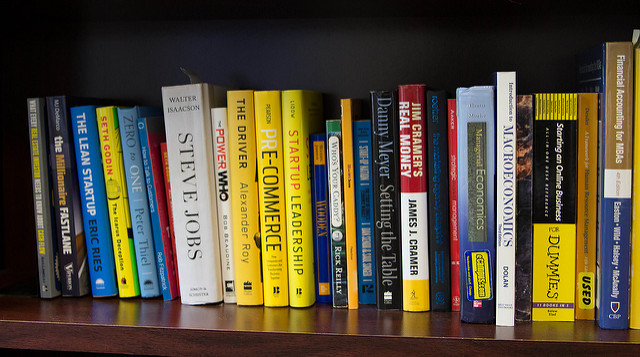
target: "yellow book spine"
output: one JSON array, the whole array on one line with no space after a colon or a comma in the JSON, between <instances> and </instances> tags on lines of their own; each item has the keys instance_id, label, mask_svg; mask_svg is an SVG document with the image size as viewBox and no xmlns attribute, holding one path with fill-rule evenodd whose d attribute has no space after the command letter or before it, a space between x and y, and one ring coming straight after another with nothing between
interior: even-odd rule
<instances>
[{"instance_id":1,"label":"yellow book spine","mask_svg":"<svg viewBox=\"0 0 640 357\"><path fill-rule=\"evenodd\" d=\"M250 90L244 91L227 91L227 110L229 130L229 164L230 192L232 205L234 261L235 265L236 295L238 305L263 305L263 290L260 255L260 231L256 155L255 121L254 110L254 93Z\"/></svg>"},{"instance_id":2,"label":"yellow book spine","mask_svg":"<svg viewBox=\"0 0 640 357\"><path fill-rule=\"evenodd\" d=\"M577 235L576 250L576 292L575 319L595 320L596 274L596 230L597 210L598 122L598 93L580 93L578 97L578 135L577 188L576 231Z\"/></svg>"},{"instance_id":3,"label":"yellow book spine","mask_svg":"<svg viewBox=\"0 0 640 357\"><path fill-rule=\"evenodd\" d=\"M347 275L348 309L358 309L358 279L357 256L357 240L355 210L355 169L353 155L353 121L359 118L360 114L360 109L359 102L352 99L341 99L341 109L343 153L343 178L344 196L345 228L347 259Z\"/></svg>"},{"instance_id":4,"label":"yellow book spine","mask_svg":"<svg viewBox=\"0 0 640 357\"><path fill-rule=\"evenodd\" d=\"M255 91L254 96L256 124L256 143L258 174L258 190L261 236L261 242L263 277L264 305L273 307L289 305L288 281L287 240L285 205L283 147L281 96L281 91Z\"/></svg>"},{"instance_id":5,"label":"yellow book spine","mask_svg":"<svg viewBox=\"0 0 640 357\"><path fill-rule=\"evenodd\" d=\"M631 329L640 329L640 194L636 194L640 191L640 123L636 122L634 126L633 167L634 167L633 182L633 189L632 204L633 209L632 216L632 229L630 283L630 294L629 298L630 308L630 317L629 324ZM640 30L634 30L634 37L634 117L637 122L640 118Z\"/></svg>"},{"instance_id":6,"label":"yellow book spine","mask_svg":"<svg viewBox=\"0 0 640 357\"><path fill-rule=\"evenodd\" d=\"M137 297L140 293L137 275L137 266L135 258L135 254L125 177L124 163L122 152L116 107L101 107L96 110L98 123L103 165L114 251L119 293L119 297Z\"/></svg>"},{"instance_id":7,"label":"yellow book spine","mask_svg":"<svg viewBox=\"0 0 640 357\"><path fill-rule=\"evenodd\" d=\"M320 93L300 90L282 91L284 170L284 178L286 200L287 252L289 272L289 305L293 307L308 307L315 303L314 245L313 240L314 231L313 222L313 211L311 195L311 169L309 136L311 131L322 119L322 98Z\"/></svg>"}]
</instances>

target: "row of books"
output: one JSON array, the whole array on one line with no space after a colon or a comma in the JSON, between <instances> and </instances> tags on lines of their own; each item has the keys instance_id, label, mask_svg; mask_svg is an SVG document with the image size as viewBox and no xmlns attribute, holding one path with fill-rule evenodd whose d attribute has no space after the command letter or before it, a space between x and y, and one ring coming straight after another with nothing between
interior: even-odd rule
<instances>
[{"instance_id":1,"label":"row of books","mask_svg":"<svg viewBox=\"0 0 640 357\"><path fill-rule=\"evenodd\" d=\"M238 91L202 83L162 87L163 108L123 107L70 97L31 98L28 102L31 136L34 200L42 297L84 295L105 296L181 297L183 304L227 302L251 305L307 307L317 302L331 302L336 307L358 308L358 304L375 304L381 309L460 311L462 321L513 325L516 319L569 321L578 318L597 318L603 328L627 328L634 287L629 289L631 222L631 133L632 43L607 43L579 69L585 76L598 71L611 81L580 89L602 95L577 93L516 95L516 72L496 72L493 85L459 88L454 99L425 85L401 85L397 89L370 92L371 119L363 119L360 100L342 99L340 119L324 120L321 93L301 90L273 91ZM598 255L613 258L599 261L600 277L596 277L596 222L600 222ZM613 84L622 80L625 87L607 96ZM609 193L617 198L595 213ZM596 291L599 295L599 313L596 317Z\"/></svg>"}]
</instances>

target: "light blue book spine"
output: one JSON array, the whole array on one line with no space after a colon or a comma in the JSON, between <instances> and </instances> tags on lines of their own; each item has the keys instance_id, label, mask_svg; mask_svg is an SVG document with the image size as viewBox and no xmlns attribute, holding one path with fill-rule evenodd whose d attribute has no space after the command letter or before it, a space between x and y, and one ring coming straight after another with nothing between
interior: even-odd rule
<instances>
[{"instance_id":1,"label":"light blue book spine","mask_svg":"<svg viewBox=\"0 0 640 357\"><path fill-rule=\"evenodd\" d=\"M359 302L363 304L376 304L376 287L373 233L373 202L372 161L371 135L372 125L370 120L357 120L353 122L354 143L355 185L356 231L357 235Z\"/></svg>"},{"instance_id":2,"label":"light blue book spine","mask_svg":"<svg viewBox=\"0 0 640 357\"><path fill-rule=\"evenodd\" d=\"M495 219L495 123L494 86L477 86L469 88L458 88L456 93L458 118L458 147L459 241L461 288L461 321L473 323L495 323L495 317Z\"/></svg>"},{"instance_id":3,"label":"light blue book spine","mask_svg":"<svg viewBox=\"0 0 640 357\"><path fill-rule=\"evenodd\" d=\"M138 118L161 115L161 110L151 107L142 107L138 106L130 108L118 108L118 118L120 125L120 134L125 168L131 220L133 232L135 253L138 270L138 277L140 285L141 297L146 298L156 297L161 294L155 254L155 249L146 185L138 127Z\"/></svg>"},{"instance_id":4,"label":"light blue book spine","mask_svg":"<svg viewBox=\"0 0 640 357\"><path fill-rule=\"evenodd\" d=\"M79 183L87 254L92 295L96 297L105 297L118 295L118 291L112 239L108 210L104 177L102 165L101 152L95 106L71 107L70 110Z\"/></svg>"}]
</instances>

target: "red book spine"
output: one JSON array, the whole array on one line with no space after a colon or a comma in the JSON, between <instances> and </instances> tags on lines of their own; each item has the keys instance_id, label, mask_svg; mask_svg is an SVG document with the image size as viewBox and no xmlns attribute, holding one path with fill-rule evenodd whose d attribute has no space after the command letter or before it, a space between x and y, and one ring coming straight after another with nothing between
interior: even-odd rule
<instances>
[{"instance_id":1,"label":"red book spine","mask_svg":"<svg viewBox=\"0 0 640 357\"><path fill-rule=\"evenodd\" d=\"M415 85L400 85L398 95L400 106L400 120L399 131L400 139L399 143L400 153L400 185L402 193L426 193L427 189L427 163L419 159L416 161L416 157L426 158L426 124L425 120L426 100L426 85L419 84ZM414 142L419 142L420 148L414 148Z\"/></svg>"},{"instance_id":2,"label":"red book spine","mask_svg":"<svg viewBox=\"0 0 640 357\"><path fill-rule=\"evenodd\" d=\"M451 291L452 311L460 311L460 277L459 256L458 233L458 195L457 146L457 124L456 99L448 99L448 142L449 164L449 178L450 220L450 248L451 270Z\"/></svg>"},{"instance_id":3,"label":"red book spine","mask_svg":"<svg viewBox=\"0 0 640 357\"><path fill-rule=\"evenodd\" d=\"M176 251L174 228L172 210L172 202L170 186L168 158L166 142L160 142L160 151L162 162L162 169L164 181L167 214L169 222L170 232L170 236L172 248L172 252ZM177 254L173 254L173 259L175 271L176 283L178 290L178 295L180 290L179 287L179 282L178 267L176 255Z\"/></svg>"}]
</instances>

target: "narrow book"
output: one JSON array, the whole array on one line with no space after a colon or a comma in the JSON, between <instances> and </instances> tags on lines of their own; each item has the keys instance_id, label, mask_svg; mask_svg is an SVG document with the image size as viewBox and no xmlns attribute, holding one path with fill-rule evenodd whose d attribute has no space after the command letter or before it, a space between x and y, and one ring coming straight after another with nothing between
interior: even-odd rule
<instances>
[{"instance_id":1,"label":"narrow book","mask_svg":"<svg viewBox=\"0 0 640 357\"><path fill-rule=\"evenodd\" d=\"M230 191L232 207L234 245L235 279L238 284L236 291L237 305L263 305L263 289L261 263L261 250L257 171L256 135L254 103L254 92L250 90L227 91L227 109L229 132L229 161Z\"/></svg>"},{"instance_id":2,"label":"narrow book","mask_svg":"<svg viewBox=\"0 0 640 357\"><path fill-rule=\"evenodd\" d=\"M372 152L371 139L372 125L370 119L354 120L353 127L354 140L353 145L354 149L355 181L355 201L356 229L358 260L358 296L360 304L376 304L375 258L373 240L373 194L372 171Z\"/></svg>"},{"instance_id":3,"label":"narrow book","mask_svg":"<svg viewBox=\"0 0 640 357\"><path fill-rule=\"evenodd\" d=\"M222 302L223 298L223 286L218 232L217 207L215 203L215 180L213 164L213 143L211 125L211 108L224 106L226 101L226 89L206 83L188 84L162 87L162 97L164 113L167 151L171 186L172 208L181 300L183 304L193 305Z\"/></svg>"},{"instance_id":4,"label":"narrow book","mask_svg":"<svg viewBox=\"0 0 640 357\"><path fill-rule=\"evenodd\" d=\"M163 300L172 300L178 296L177 275L169 218L169 212L165 189L164 170L160 144L166 141L164 121L163 116L139 117L137 127L139 132L149 206L158 273Z\"/></svg>"},{"instance_id":5,"label":"narrow book","mask_svg":"<svg viewBox=\"0 0 640 357\"><path fill-rule=\"evenodd\" d=\"M229 154L228 147L229 139L228 141L227 107L211 108L211 113L214 148L214 169L216 180L216 196L218 212L218 234L220 247L222 266L222 274L224 282L224 303L237 303L236 294L235 269L232 225L233 221L231 210L232 210L229 191L228 158Z\"/></svg>"},{"instance_id":6,"label":"narrow book","mask_svg":"<svg viewBox=\"0 0 640 357\"><path fill-rule=\"evenodd\" d=\"M52 192L49 165L49 149L47 131L47 118L45 102L45 98L28 98L27 103L30 147L34 213L39 283L39 293L41 298L53 298L61 295L61 286L59 278L58 261L58 251L52 212L53 208L51 198Z\"/></svg>"},{"instance_id":7,"label":"narrow book","mask_svg":"<svg viewBox=\"0 0 640 357\"><path fill-rule=\"evenodd\" d=\"M533 201L533 274L532 299L532 321L574 321L575 285L576 207L577 121L577 95L573 93L544 93L535 95L534 148L533 189L535 193Z\"/></svg>"},{"instance_id":8,"label":"narrow book","mask_svg":"<svg viewBox=\"0 0 640 357\"><path fill-rule=\"evenodd\" d=\"M97 121L99 128L99 134L101 149L103 170L106 190L116 270L116 275L118 279L118 291L120 298L140 296L134 241L129 208L124 163L120 138L121 133L117 113L117 106L105 106L96 108Z\"/></svg>"},{"instance_id":9,"label":"narrow book","mask_svg":"<svg viewBox=\"0 0 640 357\"><path fill-rule=\"evenodd\" d=\"M311 169L309 137L310 133L321 131L324 125L322 98L322 93L308 90L287 90L282 92L282 100L284 168L285 199L286 205L287 249L289 285L289 305L293 307L307 307L314 304L316 295L315 290L313 221Z\"/></svg>"},{"instance_id":10,"label":"narrow book","mask_svg":"<svg viewBox=\"0 0 640 357\"><path fill-rule=\"evenodd\" d=\"M448 177L449 183L449 213L450 223L449 227L450 231L450 255L451 299L451 311L460 311L460 275L459 252L458 225L458 175L457 168L458 164L457 149L457 119L456 98L447 99L448 115L448 153L449 173Z\"/></svg>"},{"instance_id":11,"label":"narrow book","mask_svg":"<svg viewBox=\"0 0 640 357\"><path fill-rule=\"evenodd\" d=\"M313 149L311 152L311 161L313 165L311 169L314 228L314 257L316 280L316 301L322 303L332 303L331 275L331 271L329 227L329 204L327 180L328 175L327 171L326 148L326 135L323 129L322 133L314 133L310 135L310 142Z\"/></svg>"},{"instance_id":12,"label":"narrow book","mask_svg":"<svg viewBox=\"0 0 640 357\"><path fill-rule=\"evenodd\" d=\"M458 119L458 223L461 288L461 321L471 323L495 323L495 153L495 129L494 86L476 86L469 88L457 88L456 99Z\"/></svg>"},{"instance_id":13,"label":"narrow book","mask_svg":"<svg viewBox=\"0 0 640 357\"><path fill-rule=\"evenodd\" d=\"M630 280L630 311L629 326L633 329L640 329L640 195L633 195L632 230ZM640 119L640 29L633 30L634 58L634 116L635 120ZM636 193L640 188L640 124L634 126L634 145L633 168L634 172L633 177L633 189Z\"/></svg>"},{"instance_id":14,"label":"narrow book","mask_svg":"<svg viewBox=\"0 0 640 357\"><path fill-rule=\"evenodd\" d=\"M449 210L449 180L446 174L448 167L448 144L447 93L443 90L428 90L426 94L426 148L427 177L429 238L430 307L432 311L451 311L451 290Z\"/></svg>"},{"instance_id":15,"label":"narrow book","mask_svg":"<svg viewBox=\"0 0 640 357\"><path fill-rule=\"evenodd\" d=\"M429 241L431 232L429 222L427 187L428 165L434 162L427 159L426 93L426 87L423 83L414 85L400 85L398 91L398 105L399 111L397 127L398 127L399 169L401 219L403 310L408 311L430 311L430 290Z\"/></svg>"},{"instance_id":16,"label":"narrow book","mask_svg":"<svg viewBox=\"0 0 640 357\"><path fill-rule=\"evenodd\" d=\"M78 178L70 114L70 108L78 105L87 104L87 100L68 96L54 96L46 98L48 125L49 144L54 206L54 218L56 230L62 296L83 296L90 292L89 274L87 262L87 255Z\"/></svg>"},{"instance_id":17,"label":"narrow book","mask_svg":"<svg viewBox=\"0 0 640 357\"><path fill-rule=\"evenodd\" d=\"M107 199L103 169L100 142L98 135L98 125L95 105L73 107L70 109L78 174L81 189L80 193L83 215L92 297L103 297L114 296L118 294L118 290Z\"/></svg>"},{"instance_id":18,"label":"narrow book","mask_svg":"<svg viewBox=\"0 0 640 357\"><path fill-rule=\"evenodd\" d=\"M162 162L164 183L168 214L169 222L170 235L173 253L173 257L176 274L176 283L178 290L177 296L181 295L180 294L180 287L178 270L177 255L175 236L175 231L173 219L173 208L171 192L171 186L169 174L169 163L167 149L166 140L160 143L160 149Z\"/></svg>"},{"instance_id":19,"label":"narrow book","mask_svg":"<svg viewBox=\"0 0 640 357\"><path fill-rule=\"evenodd\" d=\"M283 146L281 91L258 91L254 92L255 116L257 160L258 168L258 193L260 212L260 223L264 297L264 305L270 307L289 306L288 278L287 239L287 231L286 227Z\"/></svg>"},{"instance_id":20,"label":"narrow book","mask_svg":"<svg viewBox=\"0 0 640 357\"><path fill-rule=\"evenodd\" d=\"M138 271L138 277L141 297L148 298L160 296L162 292L159 282L151 219L149 208L149 201L147 192L138 126L138 118L161 115L161 109L154 107L140 106L132 107L118 107L117 110L124 164L129 207L134 240L134 245Z\"/></svg>"},{"instance_id":21,"label":"narrow book","mask_svg":"<svg viewBox=\"0 0 640 357\"><path fill-rule=\"evenodd\" d=\"M601 123L600 128L599 171L598 236L597 280L596 317L601 328L612 329L627 329L629 325L629 270L632 187L632 140L633 120L632 116L633 70L633 53L632 42L605 42L578 56L578 71L579 89L583 92L596 92L602 94L600 107Z\"/></svg>"},{"instance_id":22,"label":"narrow book","mask_svg":"<svg viewBox=\"0 0 640 357\"><path fill-rule=\"evenodd\" d=\"M374 202L374 239L376 270L376 286L377 296L376 301L377 309L402 309L402 286L400 206L399 166L398 157L398 113L397 90L370 91L372 123L372 154Z\"/></svg>"},{"instance_id":23,"label":"narrow book","mask_svg":"<svg viewBox=\"0 0 640 357\"><path fill-rule=\"evenodd\" d=\"M500 281L496 283L496 326L515 326L515 297L516 225L515 221L517 192L516 185L516 78L516 72L498 72L494 74L496 123L496 190L497 194L496 203L496 271L499 272Z\"/></svg>"}]
</instances>

